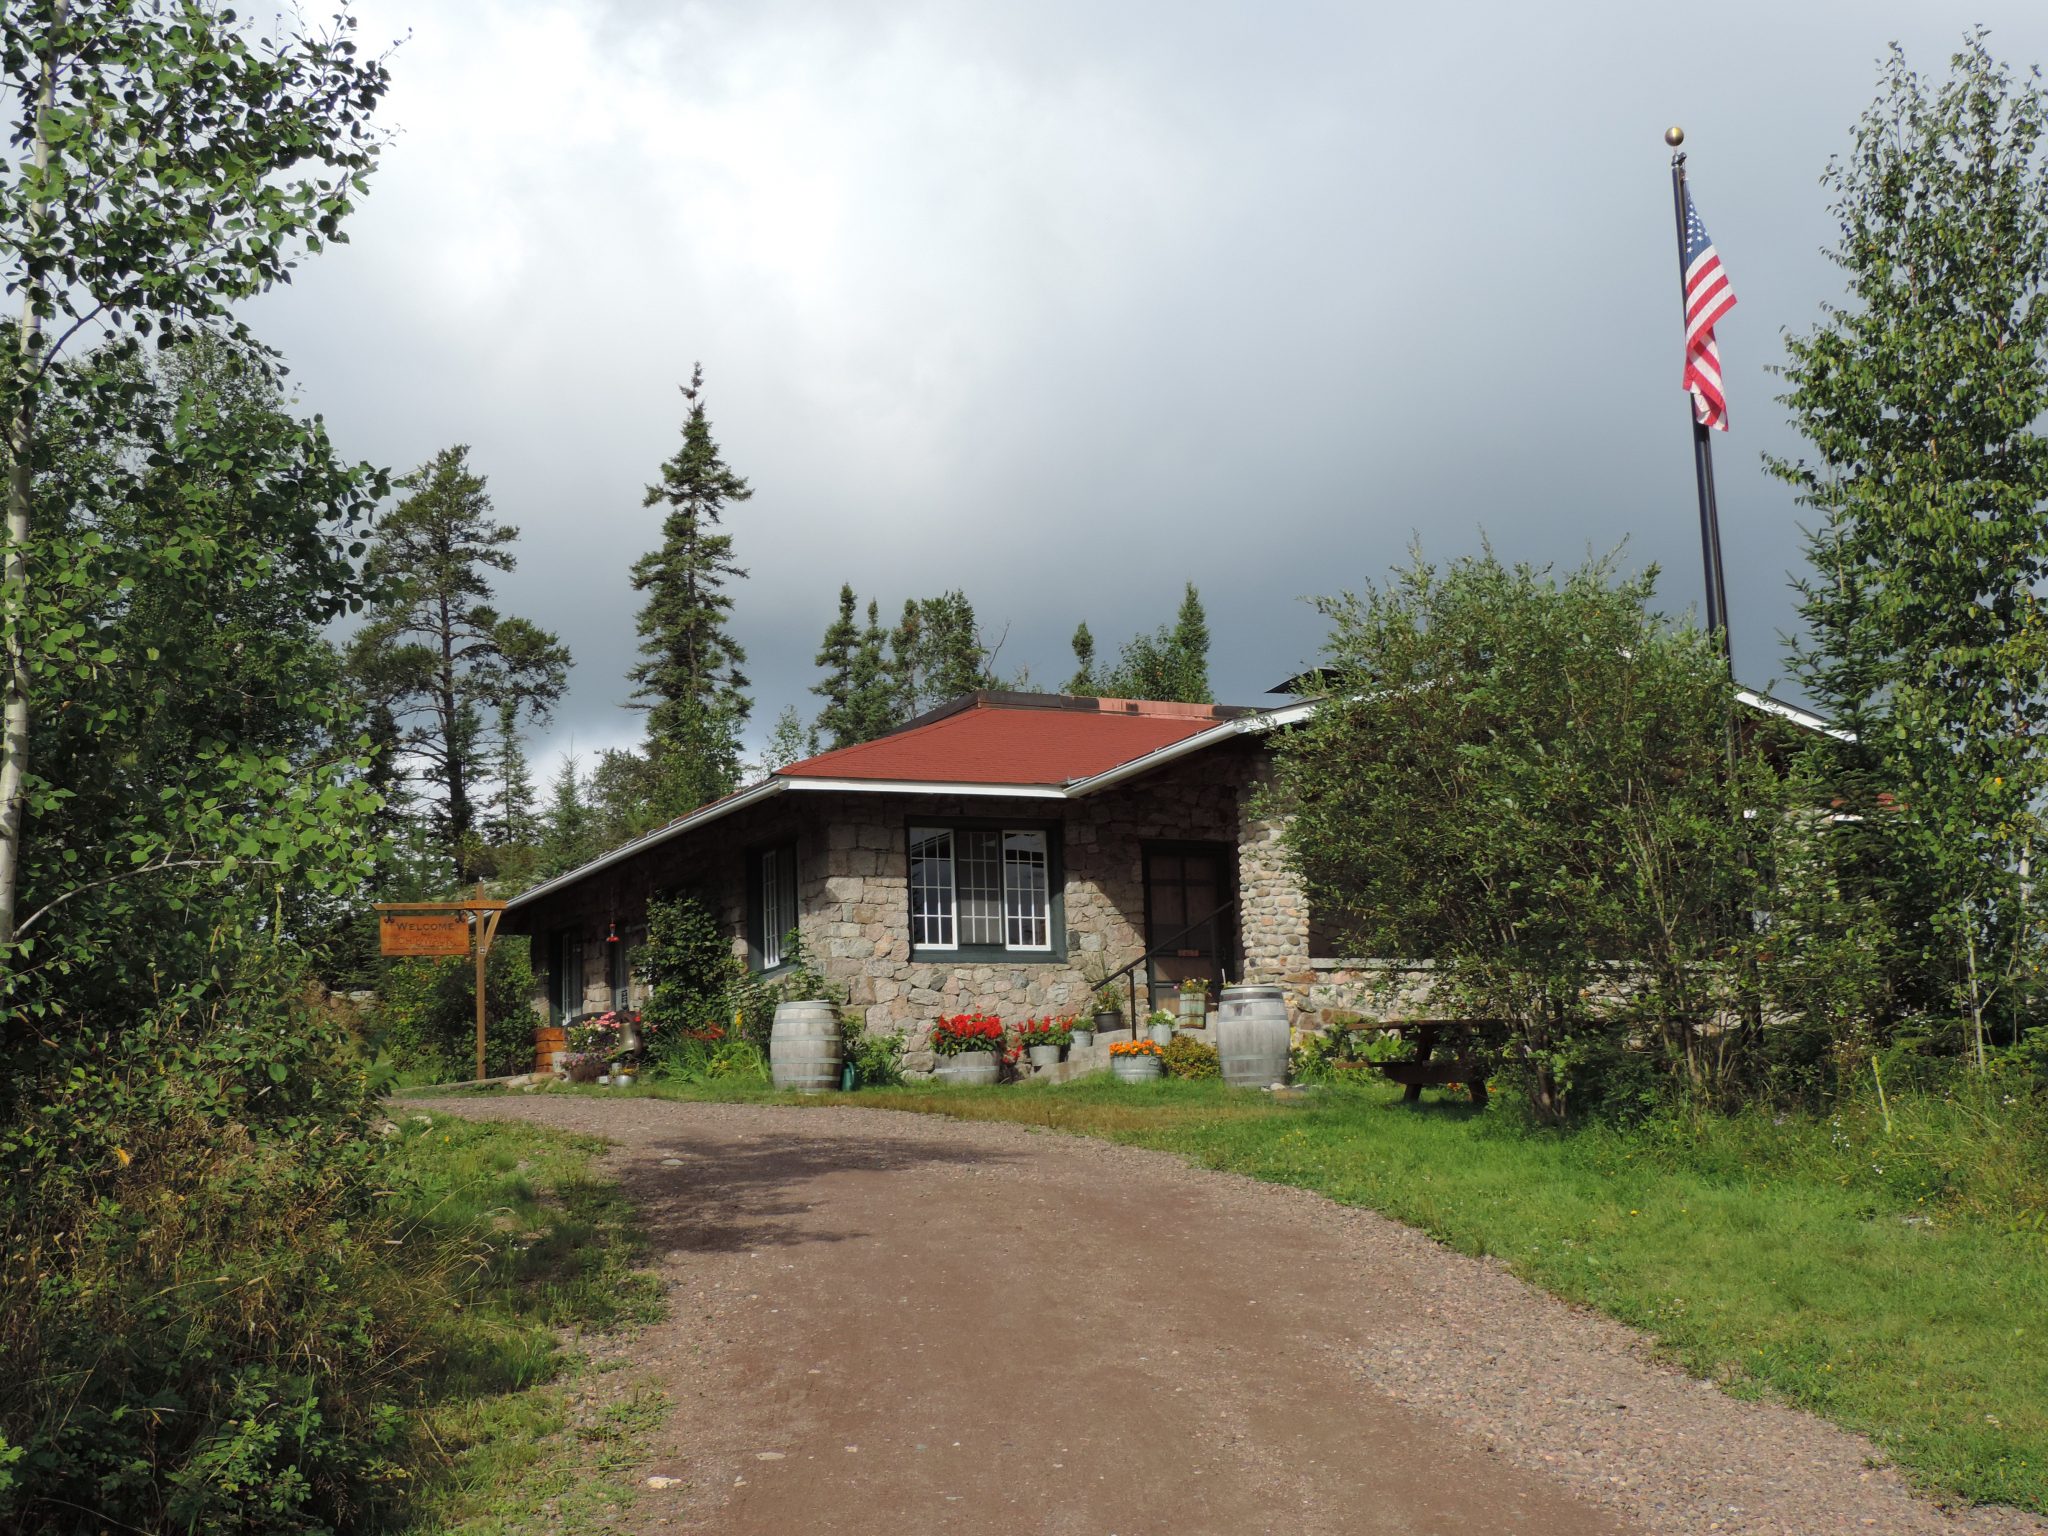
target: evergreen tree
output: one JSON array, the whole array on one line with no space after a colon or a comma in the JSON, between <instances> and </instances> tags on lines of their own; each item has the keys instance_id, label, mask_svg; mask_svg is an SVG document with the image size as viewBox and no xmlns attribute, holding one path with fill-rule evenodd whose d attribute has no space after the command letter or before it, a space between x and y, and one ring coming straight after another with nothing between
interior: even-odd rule
<instances>
[{"instance_id":1,"label":"evergreen tree","mask_svg":"<svg viewBox=\"0 0 2048 1536\"><path fill-rule=\"evenodd\" d=\"M835 741L837 746L875 739L901 723L898 713L899 694L884 651L886 635L880 624L878 603L871 601L849 668L848 695L845 718L848 732L846 739Z\"/></svg>"},{"instance_id":2,"label":"evergreen tree","mask_svg":"<svg viewBox=\"0 0 2048 1536\"><path fill-rule=\"evenodd\" d=\"M554 636L523 620L501 616L492 605L488 571L512 571L517 530L494 520L485 480L468 466L466 446L449 447L398 484L410 493L385 521L365 574L379 594L349 652L349 668L372 706L382 706L400 727L400 744L438 791L431 818L436 838L461 880L474 874L479 857L477 810L489 769L483 745L483 713L508 705L531 720L545 720L565 686L570 655Z\"/></svg>"},{"instance_id":3,"label":"evergreen tree","mask_svg":"<svg viewBox=\"0 0 2048 1536\"><path fill-rule=\"evenodd\" d=\"M1807 546L1814 573L1800 585L1808 634L1795 659L1803 684L1857 739L1829 746L1838 794L1856 799L1861 820L1843 823L1846 870L1870 877L1892 908L1892 926L1921 948L1923 990L1906 1006L1966 1014L1981 1061L1987 1029L2014 1028L2038 993L2042 916L2034 881L2048 773L2048 628L2039 605L2048 571L2048 325L2048 95L1989 56L1981 29L1968 35L1947 80L1930 90L1895 47L1886 65L1883 94L1858 124L1850 153L1827 172L1842 240L1830 255L1847 276L1853 303L1829 307L1820 326L1788 341L1787 403L1815 458L1769 462L1820 518Z\"/></svg>"},{"instance_id":4,"label":"evergreen tree","mask_svg":"<svg viewBox=\"0 0 2048 1536\"><path fill-rule=\"evenodd\" d=\"M860 632L856 622L857 597L849 584L842 584L837 615L824 633L814 664L825 671L825 677L810 690L825 700L816 720L816 734L831 741L835 747L856 739L849 712L853 688L852 675L856 653L860 645Z\"/></svg>"},{"instance_id":5,"label":"evergreen tree","mask_svg":"<svg viewBox=\"0 0 2048 1536\"><path fill-rule=\"evenodd\" d=\"M954 589L919 602L920 625L919 646L921 681L919 711L995 685L990 655L981 642L974 607L962 590Z\"/></svg>"},{"instance_id":6,"label":"evergreen tree","mask_svg":"<svg viewBox=\"0 0 2048 1536\"><path fill-rule=\"evenodd\" d=\"M920 702L924 695L921 643L923 624L917 600L906 598L900 620L890 636L891 653L890 664L896 687L896 712L900 720L908 720L920 712Z\"/></svg>"},{"instance_id":7,"label":"evergreen tree","mask_svg":"<svg viewBox=\"0 0 2048 1536\"><path fill-rule=\"evenodd\" d=\"M1189 581L1174 625L1136 636L1122 648L1116 668L1101 682L1101 691L1107 696L1196 703L1213 702L1207 667L1209 638L1205 614L1195 585Z\"/></svg>"},{"instance_id":8,"label":"evergreen tree","mask_svg":"<svg viewBox=\"0 0 2048 1536\"><path fill-rule=\"evenodd\" d=\"M1082 621L1076 628L1071 643L1076 663L1076 670L1065 686L1065 693L1078 696L1094 696L1100 692L1100 685L1095 676L1095 646L1093 637L1086 622Z\"/></svg>"},{"instance_id":9,"label":"evergreen tree","mask_svg":"<svg viewBox=\"0 0 2048 1536\"><path fill-rule=\"evenodd\" d=\"M734 602L725 584L747 575L733 560L731 535L720 531L724 509L751 498L751 486L723 462L701 396L704 375L699 364L682 392L688 404L681 449L662 466L660 483L647 489L643 506L665 506L662 545L634 564L633 590L648 594L637 621L643 659L630 673L636 703L648 709L648 754L658 767L656 792L665 815L681 814L730 791L738 781L741 730L751 710L742 670L746 652L725 627Z\"/></svg>"},{"instance_id":10,"label":"evergreen tree","mask_svg":"<svg viewBox=\"0 0 2048 1536\"><path fill-rule=\"evenodd\" d=\"M532 842L535 832L534 787L528 762L519 733L518 704L507 699L499 705L497 724L498 744L496 769L498 782L498 793L493 805L495 838L501 845L520 845Z\"/></svg>"},{"instance_id":11,"label":"evergreen tree","mask_svg":"<svg viewBox=\"0 0 2048 1536\"><path fill-rule=\"evenodd\" d=\"M600 851L596 830L575 755L571 753L564 760L551 784L550 801L542 823L539 873L546 878L580 866Z\"/></svg>"}]
</instances>

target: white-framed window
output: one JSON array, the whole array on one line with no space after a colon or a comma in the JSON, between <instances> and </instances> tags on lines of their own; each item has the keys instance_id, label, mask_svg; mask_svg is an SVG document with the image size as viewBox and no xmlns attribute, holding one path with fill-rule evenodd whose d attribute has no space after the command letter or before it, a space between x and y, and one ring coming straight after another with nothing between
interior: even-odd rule
<instances>
[{"instance_id":1,"label":"white-framed window","mask_svg":"<svg viewBox=\"0 0 2048 1536\"><path fill-rule=\"evenodd\" d=\"M794 843L759 850L751 856L750 880L749 945L755 970L774 971L787 962L786 939L798 922Z\"/></svg>"},{"instance_id":2,"label":"white-framed window","mask_svg":"<svg viewBox=\"0 0 2048 1536\"><path fill-rule=\"evenodd\" d=\"M910 927L914 950L994 949L1007 952L1046 953L1052 949L1052 895L1049 838L1045 830L912 826L908 838Z\"/></svg>"}]
</instances>

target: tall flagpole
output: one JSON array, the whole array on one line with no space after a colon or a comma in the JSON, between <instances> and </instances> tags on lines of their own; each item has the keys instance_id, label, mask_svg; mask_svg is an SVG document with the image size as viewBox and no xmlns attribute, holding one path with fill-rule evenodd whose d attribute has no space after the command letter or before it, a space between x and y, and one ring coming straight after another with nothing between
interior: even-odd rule
<instances>
[{"instance_id":1,"label":"tall flagpole","mask_svg":"<svg viewBox=\"0 0 2048 1536\"><path fill-rule=\"evenodd\" d=\"M1692 432L1696 480L1698 492L1706 599L1705 618L1709 632L1717 637L1723 655L1733 676L1732 648L1711 450L1711 429L1699 420L1692 395L1687 393L1686 402ZM1684 139L1683 129L1675 126L1666 131L1665 140L1673 149L1671 169L1676 237L1681 280L1681 307L1683 319L1686 311L1686 221L1685 212L1686 156L1680 147Z\"/></svg>"}]
</instances>

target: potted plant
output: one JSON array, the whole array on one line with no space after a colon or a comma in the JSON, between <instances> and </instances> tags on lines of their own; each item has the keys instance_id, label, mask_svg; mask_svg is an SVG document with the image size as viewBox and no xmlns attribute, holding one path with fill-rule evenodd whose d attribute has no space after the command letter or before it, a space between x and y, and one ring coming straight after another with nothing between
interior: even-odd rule
<instances>
[{"instance_id":1,"label":"potted plant","mask_svg":"<svg viewBox=\"0 0 2048 1536\"><path fill-rule=\"evenodd\" d=\"M1112 1073L1116 1080L1130 1082L1156 1080L1164 1074L1163 1048L1150 1038L1115 1042L1110 1045Z\"/></svg>"},{"instance_id":2,"label":"potted plant","mask_svg":"<svg viewBox=\"0 0 2048 1536\"><path fill-rule=\"evenodd\" d=\"M1153 1010L1146 1020L1150 1040L1163 1047L1172 1040L1175 1026L1174 1015L1162 1008Z\"/></svg>"},{"instance_id":3,"label":"potted plant","mask_svg":"<svg viewBox=\"0 0 2048 1536\"><path fill-rule=\"evenodd\" d=\"M1106 982L1096 987L1091 1002L1094 1029L1102 1033L1124 1028L1125 1016L1125 996L1115 984Z\"/></svg>"},{"instance_id":4,"label":"potted plant","mask_svg":"<svg viewBox=\"0 0 2048 1536\"><path fill-rule=\"evenodd\" d=\"M1062 1021L1068 1028L1070 1045L1080 1047L1093 1047L1095 1040L1094 1019L1077 1016L1069 1016Z\"/></svg>"},{"instance_id":5,"label":"potted plant","mask_svg":"<svg viewBox=\"0 0 2048 1536\"><path fill-rule=\"evenodd\" d=\"M1205 1024L1209 1002L1209 983L1205 978L1188 977L1179 984L1179 1009L1181 1021L1185 1027L1201 1028Z\"/></svg>"},{"instance_id":6,"label":"potted plant","mask_svg":"<svg viewBox=\"0 0 2048 1536\"><path fill-rule=\"evenodd\" d=\"M960 1014L939 1019L931 1030L930 1049L942 1060L937 1076L955 1085L989 1085L997 1081L1005 1031L996 1015Z\"/></svg>"},{"instance_id":7,"label":"potted plant","mask_svg":"<svg viewBox=\"0 0 2048 1536\"><path fill-rule=\"evenodd\" d=\"M1064 1049L1071 1041L1072 1032L1066 1020L1048 1017L1043 1019L1027 1019L1018 1028L1020 1044L1025 1048L1031 1066L1037 1071L1058 1065Z\"/></svg>"}]
</instances>

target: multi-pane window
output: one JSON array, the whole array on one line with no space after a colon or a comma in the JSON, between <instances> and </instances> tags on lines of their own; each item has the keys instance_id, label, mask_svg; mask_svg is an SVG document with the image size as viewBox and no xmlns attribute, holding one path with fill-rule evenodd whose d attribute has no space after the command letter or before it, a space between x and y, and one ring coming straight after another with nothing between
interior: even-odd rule
<instances>
[{"instance_id":1,"label":"multi-pane window","mask_svg":"<svg viewBox=\"0 0 2048 1536\"><path fill-rule=\"evenodd\" d=\"M583 952L580 935L571 930L556 934L553 974L557 1023L565 1024L584 1013L584 991Z\"/></svg>"},{"instance_id":2,"label":"multi-pane window","mask_svg":"<svg viewBox=\"0 0 2048 1536\"><path fill-rule=\"evenodd\" d=\"M1045 831L912 827L909 834L909 895L912 944L920 949L996 948L1014 951L1048 951L1051 947L1051 893L1048 839Z\"/></svg>"},{"instance_id":3,"label":"multi-pane window","mask_svg":"<svg viewBox=\"0 0 2048 1536\"><path fill-rule=\"evenodd\" d=\"M797 901L794 845L787 844L755 853L750 874L751 897L749 920L749 939L756 970L774 970L787 962L786 938L797 925Z\"/></svg>"}]
</instances>

